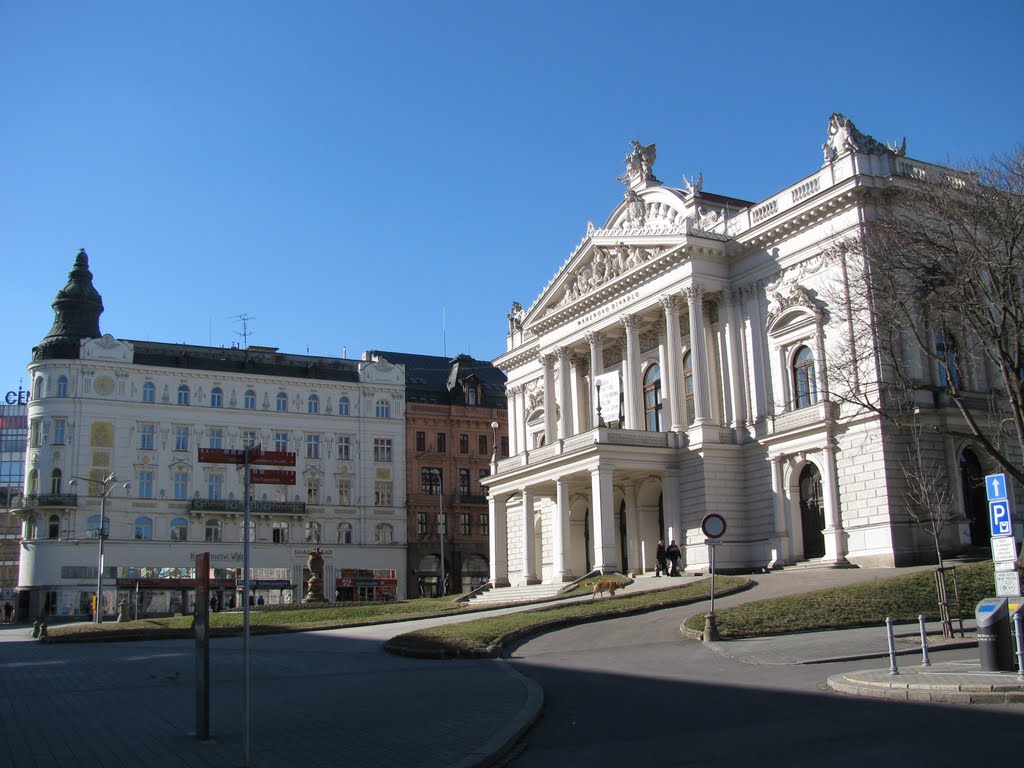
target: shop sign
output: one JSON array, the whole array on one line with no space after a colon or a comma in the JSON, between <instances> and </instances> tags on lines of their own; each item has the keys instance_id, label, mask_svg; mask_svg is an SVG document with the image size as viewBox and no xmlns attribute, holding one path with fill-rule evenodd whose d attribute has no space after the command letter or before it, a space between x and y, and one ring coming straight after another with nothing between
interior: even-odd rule
<instances>
[{"instance_id":1,"label":"shop sign","mask_svg":"<svg viewBox=\"0 0 1024 768\"><path fill-rule=\"evenodd\" d=\"M5 398L5 403L8 405L23 405L28 403L29 397L29 391L20 388L16 391L7 391Z\"/></svg>"}]
</instances>

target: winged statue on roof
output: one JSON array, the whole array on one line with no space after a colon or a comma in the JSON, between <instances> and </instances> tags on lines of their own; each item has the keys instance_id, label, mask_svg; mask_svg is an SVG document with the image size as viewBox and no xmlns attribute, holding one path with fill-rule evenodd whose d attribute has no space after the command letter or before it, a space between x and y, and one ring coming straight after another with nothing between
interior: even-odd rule
<instances>
[{"instance_id":1,"label":"winged statue on roof","mask_svg":"<svg viewBox=\"0 0 1024 768\"><path fill-rule=\"evenodd\" d=\"M625 156L626 169L623 175L615 179L628 185L636 180L655 180L652 170L656 155L656 147L654 143L643 147L637 139L630 142L631 150Z\"/></svg>"}]
</instances>

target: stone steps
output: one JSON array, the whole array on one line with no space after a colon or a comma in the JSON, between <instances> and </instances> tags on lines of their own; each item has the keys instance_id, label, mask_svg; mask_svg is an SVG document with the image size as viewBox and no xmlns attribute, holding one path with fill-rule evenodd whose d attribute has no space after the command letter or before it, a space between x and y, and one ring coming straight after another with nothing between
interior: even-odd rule
<instances>
[{"instance_id":1,"label":"stone steps","mask_svg":"<svg viewBox=\"0 0 1024 768\"><path fill-rule=\"evenodd\" d=\"M470 607L478 607L482 605L491 605L512 603L536 602L554 599L566 584L539 584L524 586L491 588L472 597L466 604Z\"/></svg>"}]
</instances>

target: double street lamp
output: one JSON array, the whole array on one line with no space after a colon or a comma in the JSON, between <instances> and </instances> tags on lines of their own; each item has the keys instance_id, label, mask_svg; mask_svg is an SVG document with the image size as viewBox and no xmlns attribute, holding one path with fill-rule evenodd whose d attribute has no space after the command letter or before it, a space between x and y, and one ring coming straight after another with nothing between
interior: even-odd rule
<instances>
[{"instance_id":1,"label":"double street lamp","mask_svg":"<svg viewBox=\"0 0 1024 768\"><path fill-rule=\"evenodd\" d=\"M74 486L79 481L95 484L102 487L102 491L100 495L100 515L99 525L96 530L98 541L96 604L94 615L94 623L102 623L103 608L102 603L104 546L104 540L108 534L106 526L105 504L107 496L115 489L117 481L115 475L112 471L110 474L100 479L72 476L68 486ZM130 483L121 484L122 488L127 489Z\"/></svg>"}]
</instances>

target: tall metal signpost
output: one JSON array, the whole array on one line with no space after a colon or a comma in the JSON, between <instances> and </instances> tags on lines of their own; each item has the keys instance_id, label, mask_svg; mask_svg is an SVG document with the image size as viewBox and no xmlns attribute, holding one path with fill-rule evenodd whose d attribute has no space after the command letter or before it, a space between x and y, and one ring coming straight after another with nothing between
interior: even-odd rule
<instances>
[{"instance_id":1,"label":"tall metal signpost","mask_svg":"<svg viewBox=\"0 0 1024 768\"><path fill-rule=\"evenodd\" d=\"M295 472L286 470L252 469L251 464L280 467L295 467L296 453L263 451L258 444L241 450L229 449L199 449L198 462L206 463L233 464L244 470L244 483L243 562L243 633L242 637L243 655L243 689L244 707L243 720L244 766L250 766L250 689L251 669L249 644L250 632L250 534L251 502L250 485L254 483L261 484L295 485Z\"/></svg>"},{"instance_id":2,"label":"tall metal signpost","mask_svg":"<svg viewBox=\"0 0 1024 768\"><path fill-rule=\"evenodd\" d=\"M717 547L721 542L721 538L727 530L726 520L720 515L713 512L704 516L701 523L702 530L706 537L705 544L709 546L709 564L711 579L710 611L706 616L704 636L704 641L715 641L719 640L714 610L715 586L715 556Z\"/></svg>"},{"instance_id":3,"label":"tall metal signpost","mask_svg":"<svg viewBox=\"0 0 1024 768\"><path fill-rule=\"evenodd\" d=\"M991 544L994 564L996 596L1001 597L1019 597L1021 593L1021 585L1017 565L1018 553L1013 528L1013 504L1005 474L1000 473L986 476L985 480L988 503L991 534Z\"/></svg>"}]
</instances>

